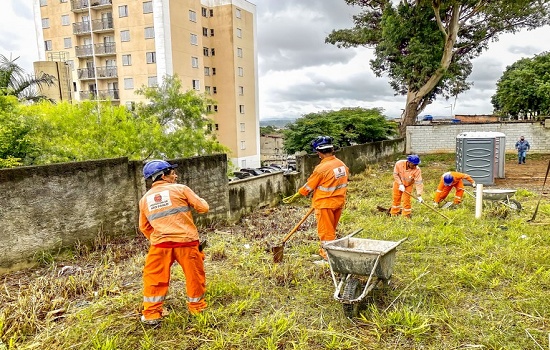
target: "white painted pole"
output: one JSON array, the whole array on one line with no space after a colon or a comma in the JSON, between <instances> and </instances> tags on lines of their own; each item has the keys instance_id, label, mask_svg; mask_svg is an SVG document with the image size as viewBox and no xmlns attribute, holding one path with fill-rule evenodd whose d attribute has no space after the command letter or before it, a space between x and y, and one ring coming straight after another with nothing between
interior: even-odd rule
<instances>
[{"instance_id":1,"label":"white painted pole","mask_svg":"<svg viewBox=\"0 0 550 350\"><path fill-rule=\"evenodd\" d=\"M482 204L483 188L483 184L478 184L476 187L476 198L475 217L476 219L480 219L482 215Z\"/></svg>"}]
</instances>

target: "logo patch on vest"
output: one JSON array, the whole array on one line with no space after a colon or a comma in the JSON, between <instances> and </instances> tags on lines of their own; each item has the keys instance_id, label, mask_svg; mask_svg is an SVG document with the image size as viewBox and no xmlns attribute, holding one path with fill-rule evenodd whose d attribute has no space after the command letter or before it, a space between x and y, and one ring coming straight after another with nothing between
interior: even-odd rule
<instances>
[{"instance_id":1,"label":"logo patch on vest","mask_svg":"<svg viewBox=\"0 0 550 350\"><path fill-rule=\"evenodd\" d=\"M169 190L167 190L147 196L147 205L150 211L156 210L162 208L167 207L172 205L169 194Z\"/></svg>"},{"instance_id":2,"label":"logo patch on vest","mask_svg":"<svg viewBox=\"0 0 550 350\"><path fill-rule=\"evenodd\" d=\"M346 174L345 166L341 166L337 168L334 168L333 171L336 179L338 179L347 175Z\"/></svg>"}]
</instances>

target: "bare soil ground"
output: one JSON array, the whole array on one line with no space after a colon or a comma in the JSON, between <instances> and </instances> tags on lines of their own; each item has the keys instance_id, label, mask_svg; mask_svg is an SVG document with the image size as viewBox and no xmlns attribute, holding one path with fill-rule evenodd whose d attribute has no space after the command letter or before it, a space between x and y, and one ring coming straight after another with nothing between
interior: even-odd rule
<instances>
[{"instance_id":1,"label":"bare soil ground","mask_svg":"<svg viewBox=\"0 0 550 350\"><path fill-rule=\"evenodd\" d=\"M533 155L528 154L526 161L526 164L517 164L517 158L513 155L506 155L505 172L505 179L496 179L496 186L500 188L525 189L532 191L540 192L543 185L550 158L550 155L537 154ZM547 187L550 187L550 179L548 179L544 189L544 194L548 195L550 191Z\"/></svg>"}]
</instances>

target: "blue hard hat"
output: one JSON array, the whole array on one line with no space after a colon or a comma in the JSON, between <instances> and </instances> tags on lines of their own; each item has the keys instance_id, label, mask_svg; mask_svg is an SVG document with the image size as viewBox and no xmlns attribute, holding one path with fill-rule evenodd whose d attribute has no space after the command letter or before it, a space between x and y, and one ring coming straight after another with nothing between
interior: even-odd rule
<instances>
[{"instance_id":1,"label":"blue hard hat","mask_svg":"<svg viewBox=\"0 0 550 350\"><path fill-rule=\"evenodd\" d=\"M415 154L410 154L412 155L407 156L407 161L415 165L421 164L419 163L421 162L419 156Z\"/></svg>"},{"instance_id":2,"label":"blue hard hat","mask_svg":"<svg viewBox=\"0 0 550 350\"><path fill-rule=\"evenodd\" d=\"M332 143L332 138L328 136L318 136L316 139L311 142L311 145L314 151L315 151L332 148L334 147Z\"/></svg>"},{"instance_id":3,"label":"blue hard hat","mask_svg":"<svg viewBox=\"0 0 550 350\"><path fill-rule=\"evenodd\" d=\"M449 186L451 185L454 180L454 177L448 172L449 173L445 173L443 177L444 185Z\"/></svg>"},{"instance_id":4,"label":"blue hard hat","mask_svg":"<svg viewBox=\"0 0 550 350\"><path fill-rule=\"evenodd\" d=\"M144 166L143 171L143 175L145 179L148 179L161 172L162 172L167 169L172 169L177 167L177 163L173 165L163 160L151 160Z\"/></svg>"}]
</instances>

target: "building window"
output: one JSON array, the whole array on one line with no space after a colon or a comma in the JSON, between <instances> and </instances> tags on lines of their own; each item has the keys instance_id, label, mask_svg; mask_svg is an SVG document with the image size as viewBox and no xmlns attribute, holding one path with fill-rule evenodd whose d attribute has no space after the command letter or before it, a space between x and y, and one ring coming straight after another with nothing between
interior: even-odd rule
<instances>
[{"instance_id":1,"label":"building window","mask_svg":"<svg viewBox=\"0 0 550 350\"><path fill-rule=\"evenodd\" d=\"M210 29L210 36L213 37L214 35L214 29Z\"/></svg>"},{"instance_id":2,"label":"building window","mask_svg":"<svg viewBox=\"0 0 550 350\"><path fill-rule=\"evenodd\" d=\"M46 51L51 51L52 49L52 41L50 40L46 40L45 42L44 40L45 50Z\"/></svg>"},{"instance_id":3,"label":"building window","mask_svg":"<svg viewBox=\"0 0 550 350\"><path fill-rule=\"evenodd\" d=\"M217 87L213 87L212 90L213 88L213 94L216 94L217 92Z\"/></svg>"},{"instance_id":4,"label":"building window","mask_svg":"<svg viewBox=\"0 0 550 350\"><path fill-rule=\"evenodd\" d=\"M198 45L198 38L196 34L192 34L191 32L190 37L190 41L192 45Z\"/></svg>"},{"instance_id":5,"label":"building window","mask_svg":"<svg viewBox=\"0 0 550 350\"><path fill-rule=\"evenodd\" d=\"M201 9L202 15L203 17L207 17L208 16L207 11L207 9L203 7Z\"/></svg>"},{"instance_id":6,"label":"building window","mask_svg":"<svg viewBox=\"0 0 550 350\"><path fill-rule=\"evenodd\" d=\"M194 90L200 90L200 81L198 80L192 80L192 86Z\"/></svg>"},{"instance_id":7,"label":"building window","mask_svg":"<svg viewBox=\"0 0 550 350\"><path fill-rule=\"evenodd\" d=\"M62 26L66 26L70 25L70 20L69 15L63 15L62 14L61 19Z\"/></svg>"},{"instance_id":8,"label":"building window","mask_svg":"<svg viewBox=\"0 0 550 350\"><path fill-rule=\"evenodd\" d=\"M133 89L134 87L134 83L133 78L124 78L124 88L127 89Z\"/></svg>"},{"instance_id":9,"label":"building window","mask_svg":"<svg viewBox=\"0 0 550 350\"><path fill-rule=\"evenodd\" d=\"M157 80L157 76L152 76L148 77L148 86L150 87L154 87L158 86Z\"/></svg>"},{"instance_id":10,"label":"building window","mask_svg":"<svg viewBox=\"0 0 550 350\"><path fill-rule=\"evenodd\" d=\"M214 16L214 12L213 9L210 9L209 12L209 17L213 17Z\"/></svg>"},{"instance_id":11,"label":"building window","mask_svg":"<svg viewBox=\"0 0 550 350\"><path fill-rule=\"evenodd\" d=\"M208 28L204 27L202 28L203 34L203 36L207 37L208 35Z\"/></svg>"},{"instance_id":12,"label":"building window","mask_svg":"<svg viewBox=\"0 0 550 350\"><path fill-rule=\"evenodd\" d=\"M131 61L131 54L125 54L127 55L122 55L122 65L125 66L130 66L132 64Z\"/></svg>"},{"instance_id":13,"label":"building window","mask_svg":"<svg viewBox=\"0 0 550 350\"><path fill-rule=\"evenodd\" d=\"M211 87L209 86L205 86L205 93L210 94L211 90Z\"/></svg>"},{"instance_id":14,"label":"building window","mask_svg":"<svg viewBox=\"0 0 550 350\"><path fill-rule=\"evenodd\" d=\"M244 95L244 88L243 86L240 86L238 87L239 95L243 96L241 95Z\"/></svg>"},{"instance_id":15,"label":"building window","mask_svg":"<svg viewBox=\"0 0 550 350\"><path fill-rule=\"evenodd\" d=\"M130 41L130 31L128 30L124 30L120 32L121 38L121 42L126 42Z\"/></svg>"},{"instance_id":16,"label":"building window","mask_svg":"<svg viewBox=\"0 0 550 350\"><path fill-rule=\"evenodd\" d=\"M238 67L238 76L243 77L244 75L244 71L242 67Z\"/></svg>"},{"instance_id":17,"label":"building window","mask_svg":"<svg viewBox=\"0 0 550 350\"><path fill-rule=\"evenodd\" d=\"M215 130L218 131L219 131L219 124L215 124Z\"/></svg>"},{"instance_id":18,"label":"building window","mask_svg":"<svg viewBox=\"0 0 550 350\"><path fill-rule=\"evenodd\" d=\"M206 110L209 114L212 110L212 109L211 105L207 105L206 108Z\"/></svg>"},{"instance_id":19,"label":"building window","mask_svg":"<svg viewBox=\"0 0 550 350\"><path fill-rule=\"evenodd\" d=\"M128 17L128 6L126 5L122 5L118 7L119 13L119 18L126 17Z\"/></svg>"},{"instance_id":20,"label":"building window","mask_svg":"<svg viewBox=\"0 0 550 350\"><path fill-rule=\"evenodd\" d=\"M69 38L64 38L64 48L67 49L72 47L72 41L71 37L67 37Z\"/></svg>"},{"instance_id":21,"label":"building window","mask_svg":"<svg viewBox=\"0 0 550 350\"><path fill-rule=\"evenodd\" d=\"M42 28L45 29L50 27L49 20L49 18L42 18Z\"/></svg>"},{"instance_id":22,"label":"building window","mask_svg":"<svg viewBox=\"0 0 550 350\"><path fill-rule=\"evenodd\" d=\"M146 60L147 64L155 63L156 61L156 52L146 52Z\"/></svg>"},{"instance_id":23,"label":"building window","mask_svg":"<svg viewBox=\"0 0 550 350\"><path fill-rule=\"evenodd\" d=\"M241 58L243 57L243 53L242 48L237 48L237 56Z\"/></svg>"},{"instance_id":24,"label":"building window","mask_svg":"<svg viewBox=\"0 0 550 350\"><path fill-rule=\"evenodd\" d=\"M215 56L215 50L213 47L211 50L211 56Z\"/></svg>"},{"instance_id":25,"label":"building window","mask_svg":"<svg viewBox=\"0 0 550 350\"><path fill-rule=\"evenodd\" d=\"M242 38L242 31L239 27L238 29L237 27L236 34L238 38Z\"/></svg>"},{"instance_id":26,"label":"building window","mask_svg":"<svg viewBox=\"0 0 550 350\"><path fill-rule=\"evenodd\" d=\"M189 10L189 19L191 22L195 22L197 21L196 16L196 12L191 10Z\"/></svg>"},{"instance_id":27,"label":"building window","mask_svg":"<svg viewBox=\"0 0 550 350\"><path fill-rule=\"evenodd\" d=\"M47 0L40 0L40 6L42 7L43 6L47 6Z\"/></svg>"},{"instance_id":28,"label":"building window","mask_svg":"<svg viewBox=\"0 0 550 350\"><path fill-rule=\"evenodd\" d=\"M72 60L67 60L66 63L69 67L69 68L72 72L74 69L74 61Z\"/></svg>"},{"instance_id":29,"label":"building window","mask_svg":"<svg viewBox=\"0 0 550 350\"><path fill-rule=\"evenodd\" d=\"M153 39L155 35L154 32L154 27L147 27L143 30L145 30L145 39Z\"/></svg>"},{"instance_id":30,"label":"building window","mask_svg":"<svg viewBox=\"0 0 550 350\"><path fill-rule=\"evenodd\" d=\"M240 123L240 130L241 132L245 132L245 123Z\"/></svg>"},{"instance_id":31,"label":"building window","mask_svg":"<svg viewBox=\"0 0 550 350\"><path fill-rule=\"evenodd\" d=\"M241 10L237 8L235 12L236 18L241 18Z\"/></svg>"},{"instance_id":32,"label":"building window","mask_svg":"<svg viewBox=\"0 0 550 350\"><path fill-rule=\"evenodd\" d=\"M199 62L198 58L196 57L191 57L192 63L192 68L198 68Z\"/></svg>"},{"instance_id":33,"label":"building window","mask_svg":"<svg viewBox=\"0 0 550 350\"><path fill-rule=\"evenodd\" d=\"M214 108L214 112L218 112L218 107L219 106L215 105L212 107Z\"/></svg>"},{"instance_id":34,"label":"building window","mask_svg":"<svg viewBox=\"0 0 550 350\"><path fill-rule=\"evenodd\" d=\"M239 110L240 114L244 114L245 113L244 109L244 105L239 105Z\"/></svg>"},{"instance_id":35,"label":"building window","mask_svg":"<svg viewBox=\"0 0 550 350\"><path fill-rule=\"evenodd\" d=\"M127 109L133 111L135 108L135 103L132 101L127 101L125 104Z\"/></svg>"},{"instance_id":36,"label":"building window","mask_svg":"<svg viewBox=\"0 0 550 350\"><path fill-rule=\"evenodd\" d=\"M212 75L216 75L216 68L212 68Z\"/></svg>"},{"instance_id":37,"label":"building window","mask_svg":"<svg viewBox=\"0 0 550 350\"><path fill-rule=\"evenodd\" d=\"M241 150L245 150L246 148L245 141L241 141L240 144L240 148Z\"/></svg>"},{"instance_id":38,"label":"building window","mask_svg":"<svg viewBox=\"0 0 550 350\"><path fill-rule=\"evenodd\" d=\"M60 3L65 3L69 0L60 0Z\"/></svg>"},{"instance_id":39,"label":"building window","mask_svg":"<svg viewBox=\"0 0 550 350\"><path fill-rule=\"evenodd\" d=\"M204 74L205 76L209 76L210 74L210 68L208 67L204 67Z\"/></svg>"},{"instance_id":40,"label":"building window","mask_svg":"<svg viewBox=\"0 0 550 350\"><path fill-rule=\"evenodd\" d=\"M145 1L147 2L143 2L143 12L144 14L148 13L152 13L153 12L153 8L152 1Z\"/></svg>"},{"instance_id":41,"label":"building window","mask_svg":"<svg viewBox=\"0 0 550 350\"><path fill-rule=\"evenodd\" d=\"M209 49L207 47L203 47L203 52L204 56L209 56Z\"/></svg>"}]
</instances>

